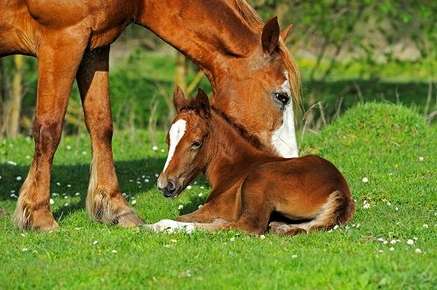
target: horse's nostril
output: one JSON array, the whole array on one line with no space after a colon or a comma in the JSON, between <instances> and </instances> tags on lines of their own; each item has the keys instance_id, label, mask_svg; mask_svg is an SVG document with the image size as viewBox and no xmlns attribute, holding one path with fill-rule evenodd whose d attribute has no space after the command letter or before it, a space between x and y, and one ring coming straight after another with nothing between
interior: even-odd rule
<instances>
[{"instance_id":1,"label":"horse's nostril","mask_svg":"<svg viewBox=\"0 0 437 290\"><path fill-rule=\"evenodd\" d=\"M173 191L176 189L176 185L174 181L169 181L166 188L168 189L166 190Z\"/></svg>"},{"instance_id":2,"label":"horse's nostril","mask_svg":"<svg viewBox=\"0 0 437 290\"><path fill-rule=\"evenodd\" d=\"M167 185L163 190L164 196L167 197L174 197L177 189L177 186L175 182L173 181L168 181Z\"/></svg>"}]
</instances>

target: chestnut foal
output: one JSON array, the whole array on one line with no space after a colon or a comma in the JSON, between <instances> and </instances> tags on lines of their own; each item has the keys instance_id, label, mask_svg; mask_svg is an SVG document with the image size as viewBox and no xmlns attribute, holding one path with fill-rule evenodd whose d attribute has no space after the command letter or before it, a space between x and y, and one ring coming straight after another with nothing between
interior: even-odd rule
<instances>
[{"instance_id":1,"label":"chestnut foal","mask_svg":"<svg viewBox=\"0 0 437 290\"><path fill-rule=\"evenodd\" d=\"M243 129L235 124L227 115L215 108L210 106L208 98L201 90L194 100L186 100L180 88L175 92L174 101L177 115L169 131L169 154L163 170L158 180L158 186L166 197L176 197L201 171L206 174L212 189L206 204L195 212L178 217L179 221L191 223L179 223L165 220L149 226L154 230L171 229L182 226L189 229L200 228L211 230L233 228L256 234L264 233L268 228L271 217L274 212L288 219L301 222L290 224L276 222L270 223L271 232L292 235L319 229L328 229L348 221L354 213L354 202L344 177L332 163L317 156L308 156L290 159L278 157L264 150L259 149L259 143Z\"/></svg>"}]
</instances>

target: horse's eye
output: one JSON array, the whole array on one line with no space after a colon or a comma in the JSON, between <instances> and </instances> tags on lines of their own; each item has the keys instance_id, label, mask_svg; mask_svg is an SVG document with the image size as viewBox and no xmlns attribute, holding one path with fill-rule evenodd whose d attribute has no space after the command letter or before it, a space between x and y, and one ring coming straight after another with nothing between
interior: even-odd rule
<instances>
[{"instance_id":1,"label":"horse's eye","mask_svg":"<svg viewBox=\"0 0 437 290\"><path fill-rule=\"evenodd\" d=\"M198 149L202 146L202 142L200 141L194 141L191 146L192 149L194 150Z\"/></svg>"},{"instance_id":2,"label":"horse's eye","mask_svg":"<svg viewBox=\"0 0 437 290\"><path fill-rule=\"evenodd\" d=\"M279 104L280 104L282 108L289 104L290 100L290 96L285 92L275 92L273 95L275 101Z\"/></svg>"}]
</instances>

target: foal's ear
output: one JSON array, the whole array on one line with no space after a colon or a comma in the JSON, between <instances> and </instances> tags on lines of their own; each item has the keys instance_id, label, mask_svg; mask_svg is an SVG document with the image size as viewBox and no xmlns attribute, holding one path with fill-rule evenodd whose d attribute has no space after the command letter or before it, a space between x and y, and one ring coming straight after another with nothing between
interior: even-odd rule
<instances>
[{"instance_id":1,"label":"foal's ear","mask_svg":"<svg viewBox=\"0 0 437 290\"><path fill-rule=\"evenodd\" d=\"M274 17L268 21L265 25L263 29L262 36L262 44L264 52L268 54L271 54L276 51L276 50L279 46L280 28L277 17Z\"/></svg>"},{"instance_id":2,"label":"foal's ear","mask_svg":"<svg viewBox=\"0 0 437 290\"><path fill-rule=\"evenodd\" d=\"M281 37L284 42L285 43L293 28L293 24L290 24L290 25L286 27L286 28L281 31Z\"/></svg>"},{"instance_id":3,"label":"foal's ear","mask_svg":"<svg viewBox=\"0 0 437 290\"><path fill-rule=\"evenodd\" d=\"M198 106L202 111L208 115L210 114L210 106L209 99L206 93L200 88L199 87L198 92L196 97L196 101Z\"/></svg>"},{"instance_id":4,"label":"foal's ear","mask_svg":"<svg viewBox=\"0 0 437 290\"><path fill-rule=\"evenodd\" d=\"M185 107L187 101L184 94L182 90L179 86L177 86L174 93L173 98L174 107L177 113L179 113L183 107Z\"/></svg>"}]
</instances>

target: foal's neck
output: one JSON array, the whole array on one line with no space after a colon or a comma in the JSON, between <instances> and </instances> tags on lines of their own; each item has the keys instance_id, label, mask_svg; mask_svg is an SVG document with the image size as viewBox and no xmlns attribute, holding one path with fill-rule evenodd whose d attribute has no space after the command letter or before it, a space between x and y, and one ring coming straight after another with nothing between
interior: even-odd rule
<instances>
[{"instance_id":1,"label":"foal's neck","mask_svg":"<svg viewBox=\"0 0 437 290\"><path fill-rule=\"evenodd\" d=\"M207 0L137 0L139 4L138 11L135 22L151 30L168 43L182 52L203 68L214 86L214 76L220 73L227 59L247 56L259 42L260 28L256 25L257 21L255 14L251 15L250 10L244 0L221 0L217 1Z\"/></svg>"},{"instance_id":2,"label":"foal's neck","mask_svg":"<svg viewBox=\"0 0 437 290\"><path fill-rule=\"evenodd\" d=\"M231 186L234 181L247 173L255 164L278 158L262 148L255 140L250 140L250 136L240 127L228 119L220 112L213 110L212 112L210 125L211 131L206 151L209 156L207 158L208 162L206 170L206 174L213 191L219 186Z\"/></svg>"}]
</instances>

